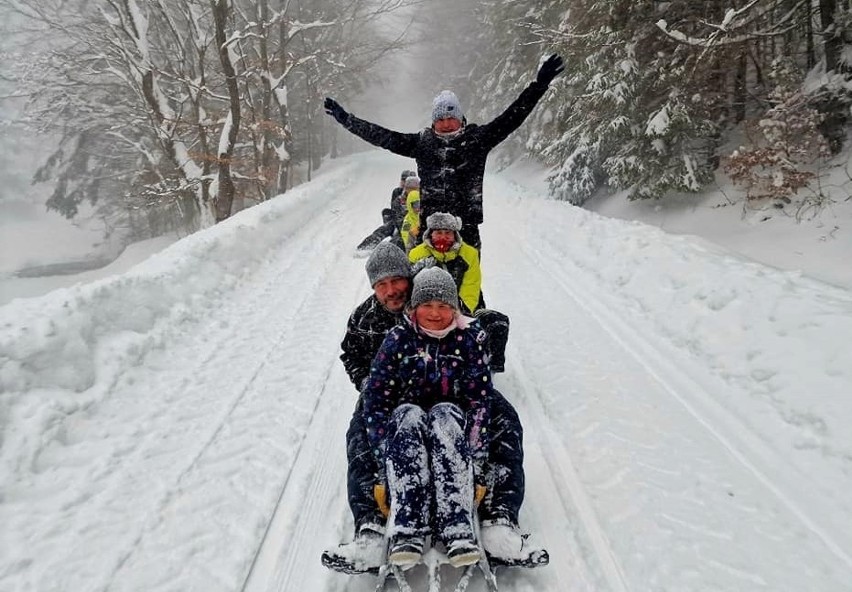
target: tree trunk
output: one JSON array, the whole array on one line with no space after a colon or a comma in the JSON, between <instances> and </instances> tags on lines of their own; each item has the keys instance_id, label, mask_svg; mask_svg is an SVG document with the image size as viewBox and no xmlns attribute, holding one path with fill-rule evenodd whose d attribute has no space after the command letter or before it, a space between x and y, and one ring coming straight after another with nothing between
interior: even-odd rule
<instances>
[{"instance_id":1,"label":"tree trunk","mask_svg":"<svg viewBox=\"0 0 852 592\"><path fill-rule=\"evenodd\" d=\"M274 120L272 113L275 100L272 84L272 66L269 54L269 35L267 28L269 21L269 11L268 0L259 0L257 5L259 20L263 28L264 33L258 41L258 48L260 61L262 93L261 102L261 124L262 148L258 170L258 178L263 179L262 198L267 199L275 195L275 186L278 175L276 170L275 145L276 134L273 126Z\"/></svg>"},{"instance_id":2,"label":"tree trunk","mask_svg":"<svg viewBox=\"0 0 852 592\"><path fill-rule=\"evenodd\" d=\"M819 2L822 31L827 72L833 71L837 71L840 64L840 55L842 48L842 40L835 29L834 16L836 9L836 0L820 0Z\"/></svg>"},{"instance_id":3,"label":"tree trunk","mask_svg":"<svg viewBox=\"0 0 852 592\"><path fill-rule=\"evenodd\" d=\"M225 75L229 98L230 108L217 153L218 161L218 191L215 200L216 222L220 222L230 216L235 192L235 188L230 167L240 125L240 100L235 71L226 42L225 26L231 9L228 0L211 0L215 26L215 36L223 71Z\"/></svg>"},{"instance_id":4,"label":"tree trunk","mask_svg":"<svg viewBox=\"0 0 852 592\"><path fill-rule=\"evenodd\" d=\"M289 188L292 145L289 108L287 99L282 100L280 95L276 94L275 99L279 109L279 122L282 131L281 138L281 143L277 150L277 155L279 162L276 189L276 194L284 193ZM288 21L282 18L279 25L280 72L285 72L288 66L287 47L289 39ZM273 89L273 93L280 90L286 98L287 87L282 81L280 89Z\"/></svg>"},{"instance_id":5,"label":"tree trunk","mask_svg":"<svg viewBox=\"0 0 852 592\"><path fill-rule=\"evenodd\" d=\"M734 82L734 98L733 102L734 118L734 123L739 123L745 120L746 116L747 95L748 51L748 45L744 42L740 47L740 53L737 60L737 64Z\"/></svg>"},{"instance_id":6,"label":"tree trunk","mask_svg":"<svg viewBox=\"0 0 852 592\"><path fill-rule=\"evenodd\" d=\"M809 2L804 8L806 16L805 23L805 29L804 33L806 38L806 62L808 70L812 69L816 63L816 56L814 38L813 21L813 10L812 6Z\"/></svg>"}]
</instances>

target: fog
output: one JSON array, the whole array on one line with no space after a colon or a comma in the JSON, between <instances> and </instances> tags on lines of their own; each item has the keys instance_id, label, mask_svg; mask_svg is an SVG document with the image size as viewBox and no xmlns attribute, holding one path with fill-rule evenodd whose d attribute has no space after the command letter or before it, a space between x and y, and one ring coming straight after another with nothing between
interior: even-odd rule
<instances>
[{"instance_id":1,"label":"fog","mask_svg":"<svg viewBox=\"0 0 852 592\"><path fill-rule=\"evenodd\" d=\"M44 205L54 190L53 182L32 183L35 173L56 147L58 138L35 132L36 124L26 110L27 98L14 81L28 73L20 67L29 65L39 54L32 49L33 25L16 12L14 3L0 0L3 34L0 46L3 58L0 68L0 150L3 164L0 177L0 274L9 274L40 266L87 259L108 260L118 254L126 241L119 232L106 239L108 231L105 221L98 219L95 207L83 201L77 215L70 221ZM468 104L468 90L465 86L470 60L465 44L471 10L445 0L426 3L415 1L397 3L392 11L383 14L376 20L378 32L385 38L398 37L402 47L382 55L368 72L359 79L359 88L345 88L338 98L348 110L360 117L399 131L412 132L429 125L432 99L440 91L448 87L459 96L469 120L474 111ZM367 149L365 143L335 129L342 153ZM42 32L37 32L40 49L58 39ZM56 130L68 123L58 114L52 124ZM335 96L334 92L323 88L321 81L319 93ZM303 130L295 129L296 139Z\"/></svg>"},{"instance_id":2,"label":"fog","mask_svg":"<svg viewBox=\"0 0 852 592\"><path fill-rule=\"evenodd\" d=\"M398 131L411 132L430 125L432 99L442 90L449 89L457 94L467 115L472 113L469 97L467 64L469 48L468 40L472 26L471 9L461 2L438 1L417 3L384 16L382 27L400 32L407 46L383 59L363 91L349 106L355 115Z\"/></svg>"}]
</instances>

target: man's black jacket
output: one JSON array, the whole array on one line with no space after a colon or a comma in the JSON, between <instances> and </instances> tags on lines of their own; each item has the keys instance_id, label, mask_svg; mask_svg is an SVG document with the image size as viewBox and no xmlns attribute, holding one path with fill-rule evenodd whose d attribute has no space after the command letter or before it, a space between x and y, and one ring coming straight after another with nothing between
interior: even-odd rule
<instances>
[{"instance_id":1,"label":"man's black jacket","mask_svg":"<svg viewBox=\"0 0 852 592\"><path fill-rule=\"evenodd\" d=\"M504 112L489 123L481 125L468 124L455 134L441 136L428 128L416 133L403 133L394 131L351 115L343 124L349 131L370 143L400 155L415 159L421 183L421 221L433 212L447 212L462 218L463 224L480 225L483 221L482 184L488 153L521 125L547 90L549 85L533 81Z\"/></svg>"},{"instance_id":2,"label":"man's black jacket","mask_svg":"<svg viewBox=\"0 0 852 592\"><path fill-rule=\"evenodd\" d=\"M369 376L371 363L390 329L402 321L402 313L392 313L382 306L373 294L358 306L350 316L341 346L343 352L340 357L346 371L356 388L360 391L363 380Z\"/></svg>"}]
</instances>

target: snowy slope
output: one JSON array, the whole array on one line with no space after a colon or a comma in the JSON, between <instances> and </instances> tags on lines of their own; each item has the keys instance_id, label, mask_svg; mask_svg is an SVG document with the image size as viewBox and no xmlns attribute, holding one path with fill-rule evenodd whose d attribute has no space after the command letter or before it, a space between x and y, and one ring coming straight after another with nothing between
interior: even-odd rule
<instances>
[{"instance_id":1,"label":"snowy slope","mask_svg":"<svg viewBox=\"0 0 852 592\"><path fill-rule=\"evenodd\" d=\"M336 356L348 313L369 291L362 259L352 258L352 247L376 225L398 171L410 162L373 152L343 160L310 183L174 245L120 276L0 306L0 589L12 591L371 590L370 577L353 578L326 571L318 564L321 549L351 535L346 505L344 434L356 396ZM495 382L516 405L526 428L527 499L521 521L551 550L551 567L500 575L504 590L849 590L852 579L852 505L846 492L852 490L852 293L749 262L695 238L671 236L649 226L612 220L539 197L532 190L490 177L486 184L483 269L487 301L513 318L508 368Z\"/></svg>"}]
</instances>

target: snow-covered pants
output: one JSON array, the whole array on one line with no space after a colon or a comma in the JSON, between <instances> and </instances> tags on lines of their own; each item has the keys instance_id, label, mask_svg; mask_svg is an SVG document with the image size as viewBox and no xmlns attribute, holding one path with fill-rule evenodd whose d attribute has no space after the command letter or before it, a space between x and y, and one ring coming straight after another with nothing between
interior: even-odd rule
<instances>
[{"instance_id":1,"label":"snow-covered pants","mask_svg":"<svg viewBox=\"0 0 852 592\"><path fill-rule=\"evenodd\" d=\"M523 429L517 413L510 403L502 394L495 390L490 404L491 418L489 425L490 437L489 457L485 474L486 496L479 508L479 518L484 523L490 522L518 524L519 512L525 496L525 484L523 440Z\"/></svg>"},{"instance_id":2,"label":"snow-covered pants","mask_svg":"<svg viewBox=\"0 0 852 592\"><path fill-rule=\"evenodd\" d=\"M481 521L508 522L517 526L519 513L525 494L525 483L523 441L523 429L516 411L506 398L495 390L491 403L490 446L485 478L487 489L486 496L478 510ZM356 532L363 523L385 524L384 517L380 514L373 496L373 486L378 482L378 469L367 436L360 397L347 432L348 480L348 500L354 519Z\"/></svg>"},{"instance_id":3,"label":"snow-covered pants","mask_svg":"<svg viewBox=\"0 0 852 592\"><path fill-rule=\"evenodd\" d=\"M361 525L367 523L384 524L385 520L381 513L373 496L373 487L378 481L379 466L373 454L368 438L363 413L363 397L359 396L346 436L348 466L347 467L347 483L349 504L353 515L356 534Z\"/></svg>"},{"instance_id":4,"label":"snow-covered pants","mask_svg":"<svg viewBox=\"0 0 852 592\"><path fill-rule=\"evenodd\" d=\"M395 409L388 424L386 440L386 466L391 505L389 534L426 536L431 530L435 538L446 544L454 539L473 539L473 468L465 427L465 416L459 407L450 403L438 403L427 412L417 405L403 404Z\"/></svg>"}]
</instances>

